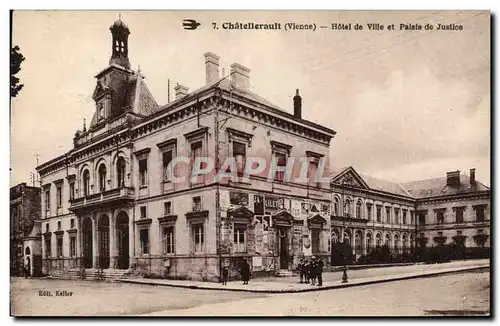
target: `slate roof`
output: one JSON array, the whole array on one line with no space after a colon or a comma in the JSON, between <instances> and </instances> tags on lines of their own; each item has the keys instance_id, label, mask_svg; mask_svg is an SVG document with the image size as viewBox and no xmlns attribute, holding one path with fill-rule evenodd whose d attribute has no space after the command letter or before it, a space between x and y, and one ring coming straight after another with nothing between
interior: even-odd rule
<instances>
[{"instance_id":1,"label":"slate roof","mask_svg":"<svg viewBox=\"0 0 500 326\"><path fill-rule=\"evenodd\" d=\"M486 191L490 189L480 182L476 181L475 185L470 185L470 177L465 174L460 174L460 184L456 186L447 186L447 177L428 179L402 183L402 185L414 198L422 198L456 194L460 194L479 191Z\"/></svg>"},{"instance_id":2,"label":"slate roof","mask_svg":"<svg viewBox=\"0 0 500 326\"><path fill-rule=\"evenodd\" d=\"M477 181L472 187L470 184L470 178L465 174L460 175L460 184L456 186L447 186L447 177L434 178L403 183L397 183L385 180L377 179L365 174L358 173L358 174L372 190L377 190L402 196L411 197L416 199L439 196L468 193L479 191L486 191L490 189L483 184ZM348 167L331 169L330 177L333 179L338 176L346 172L350 167Z\"/></svg>"}]
</instances>

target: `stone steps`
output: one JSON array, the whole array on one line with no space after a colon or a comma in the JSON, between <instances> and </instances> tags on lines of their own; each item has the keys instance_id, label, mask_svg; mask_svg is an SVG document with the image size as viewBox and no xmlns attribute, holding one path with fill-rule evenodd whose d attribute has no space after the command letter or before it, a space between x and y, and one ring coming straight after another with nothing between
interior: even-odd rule
<instances>
[{"instance_id":1,"label":"stone steps","mask_svg":"<svg viewBox=\"0 0 500 326\"><path fill-rule=\"evenodd\" d=\"M128 270L108 269L103 270L104 278L100 277L100 269L85 269L85 280L102 280L115 281L119 279L125 279L135 275L132 270ZM53 271L50 276L50 278L58 279L75 280L81 280L81 273L79 269L72 269L63 271L64 270Z\"/></svg>"}]
</instances>

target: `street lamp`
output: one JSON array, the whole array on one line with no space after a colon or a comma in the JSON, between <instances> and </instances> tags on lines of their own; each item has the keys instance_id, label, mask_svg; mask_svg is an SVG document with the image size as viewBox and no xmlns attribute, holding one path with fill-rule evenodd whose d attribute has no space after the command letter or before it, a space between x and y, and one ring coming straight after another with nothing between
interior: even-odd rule
<instances>
[{"instance_id":1,"label":"street lamp","mask_svg":"<svg viewBox=\"0 0 500 326\"><path fill-rule=\"evenodd\" d=\"M348 279L346 263L346 256L344 252L345 246L344 247L345 241L346 218L349 216L349 212L346 212L345 193L345 186L346 184L351 185L352 183L352 178L348 175L343 179L341 183L342 201L342 219L343 223L341 241L342 239L342 248L343 264L343 268L342 283L348 283Z\"/></svg>"}]
</instances>

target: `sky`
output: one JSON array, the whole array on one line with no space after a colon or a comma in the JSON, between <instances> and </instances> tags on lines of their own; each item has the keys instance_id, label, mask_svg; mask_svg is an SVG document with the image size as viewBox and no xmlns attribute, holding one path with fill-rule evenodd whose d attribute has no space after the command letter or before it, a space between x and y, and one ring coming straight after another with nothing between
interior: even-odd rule
<instances>
[{"instance_id":1,"label":"sky","mask_svg":"<svg viewBox=\"0 0 500 326\"><path fill-rule=\"evenodd\" d=\"M11 101L11 185L29 181L38 159L42 163L71 150L76 129L81 129L85 118L88 126L96 107L91 97L96 82L94 76L107 66L111 53L111 35L108 27L120 16L130 29L129 57L134 70L139 66L149 88L160 105L168 103L167 80L171 81L173 98L173 87L177 82L194 90L205 84L204 52L213 52L221 57L221 65L228 73L230 64L237 62L251 69L250 84L251 90L292 114L295 89L301 89L303 118L333 129L338 133L330 144L331 167L353 166L358 172L394 182L400 182L445 176L447 171L458 170L468 174L469 168L476 168L476 179L489 186L490 182L490 20L488 11L435 11L380 12L336 11L237 12L127 11L19 11L14 13L12 41L26 58L18 75L25 86L17 97ZM332 22L365 24L364 30L338 31L328 29L289 31L244 31L213 29L211 23L238 22L281 22L312 23L329 26ZM398 30L400 23L462 24L462 31L421 30L417 31ZM195 31L182 30L182 21L185 17L198 20L202 25ZM366 23L395 24L396 30L371 31L366 28Z\"/></svg>"}]
</instances>

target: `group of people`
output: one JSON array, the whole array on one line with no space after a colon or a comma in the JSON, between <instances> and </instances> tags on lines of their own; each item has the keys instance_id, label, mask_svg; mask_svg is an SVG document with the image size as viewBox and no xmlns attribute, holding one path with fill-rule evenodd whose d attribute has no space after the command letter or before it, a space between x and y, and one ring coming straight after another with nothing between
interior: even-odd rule
<instances>
[{"instance_id":1,"label":"group of people","mask_svg":"<svg viewBox=\"0 0 500 326\"><path fill-rule=\"evenodd\" d=\"M249 281L251 274L250 270L250 266L247 261L243 259L240 263L239 270L241 278L243 285L247 285ZM229 276L229 268L226 264L222 268L222 285L227 285L227 281Z\"/></svg>"},{"instance_id":2,"label":"group of people","mask_svg":"<svg viewBox=\"0 0 500 326\"><path fill-rule=\"evenodd\" d=\"M324 264L320 257L312 256L310 261L303 259L301 259L298 265L298 269L300 277L300 283L309 283L315 286L317 281L317 286L322 286L322 275Z\"/></svg>"}]
</instances>

